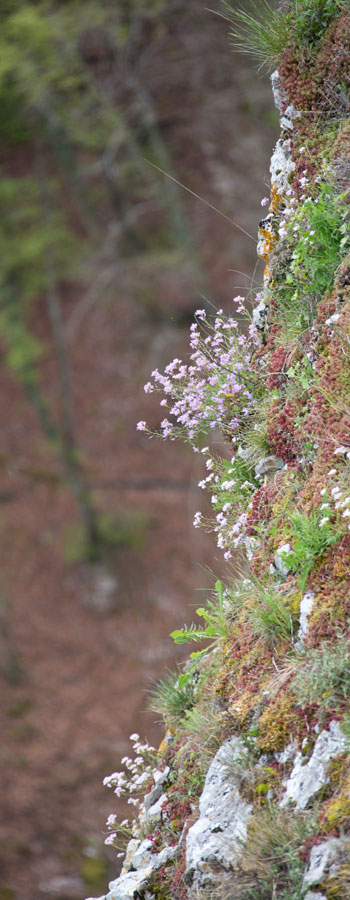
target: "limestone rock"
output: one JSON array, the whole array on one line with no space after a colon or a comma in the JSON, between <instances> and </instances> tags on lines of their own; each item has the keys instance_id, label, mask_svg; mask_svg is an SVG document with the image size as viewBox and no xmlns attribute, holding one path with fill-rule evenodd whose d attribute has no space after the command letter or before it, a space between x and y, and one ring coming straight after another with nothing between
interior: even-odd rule
<instances>
[{"instance_id":1,"label":"limestone rock","mask_svg":"<svg viewBox=\"0 0 350 900\"><path fill-rule=\"evenodd\" d=\"M327 900L326 895L323 894L319 892L309 891L308 891L304 898L304 900Z\"/></svg>"},{"instance_id":2,"label":"limestone rock","mask_svg":"<svg viewBox=\"0 0 350 900\"><path fill-rule=\"evenodd\" d=\"M255 467L255 472L258 478L263 478L267 477L270 478L283 468L285 464L283 460L273 455L269 455L260 460Z\"/></svg>"},{"instance_id":3,"label":"limestone rock","mask_svg":"<svg viewBox=\"0 0 350 900\"><path fill-rule=\"evenodd\" d=\"M144 866L149 864L152 858L151 852L152 845L152 841L148 839L143 840L134 838L128 842L121 875L125 874L131 870L137 870Z\"/></svg>"},{"instance_id":4,"label":"limestone rock","mask_svg":"<svg viewBox=\"0 0 350 900\"><path fill-rule=\"evenodd\" d=\"M101 900L134 900L134 896L143 891L146 887L154 871L154 866L151 864L136 871L129 872L110 882L108 895Z\"/></svg>"},{"instance_id":5,"label":"limestone rock","mask_svg":"<svg viewBox=\"0 0 350 900\"><path fill-rule=\"evenodd\" d=\"M157 854L149 852L153 842L146 839L142 840L133 839L129 843L121 875L109 884L109 893L97 900L134 900L134 896L145 895L150 882L156 871L178 855L180 843L173 847L167 846Z\"/></svg>"},{"instance_id":6,"label":"limestone rock","mask_svg":"<svg viewBox=\"0 0 350 900\"><path fill-rule=\"evenodd\" d=\"M162 817L162 809L163 805L167 800L167 794L161 793L156 802L144 810L140 816L140 820L142 823L154 825L156 822L161 821Z\"/></svg>"},{"instance_id":7,"label":"limestone rock","mask_svg":"<svg viewBox=\"0 0 350 900\"><path fill-rule=\"evenodd\" d=\"M285 543L279 547L276 551L274 558L274 566L278 573L282 578L286 578L291 570L292 566L292 549L290 543Z\"/></svg>"},{"instance_id":8,"label":"limestone rock","mask_svg":"<svg viewBox=\"0 0 350 900\"><path fill-rule=\"evenodd\" d=\"M285 102L285 92L282 85L280 75L277 69L271 75L271 81L273 97L274 103L279 113L282 113Z\"/></svg>"},{"instance_id":9,"label":"limestone rock","mask_svg":"<svg viewBox=\"0 0 350 900\"><path fill-rule=\"evenodd\" d=\"M269 306L263 296L258 304L254 307L252 315L253 323L257 330L264 332L266 327L268 311Z\"/></svg>"},{"instance_id":10,"label":"limestone rock","mask_svg":"<svg viewBox=\"0 0 350 900\"><path fill-rule=\"evenodd\" d=\"M295 164L291 158L291 144L290 139L284 139L280 138L277 142L271 158L270 166L271 182L277 193L283 195L287 190L289 186L289 177L294 170Z\"/></svg>"},{"instance_id":11,"label":"limestone rock","mask_svg":"<svg viewBox=\"0 0 350 900\"><path fill-rule=\"evenodd\" d=\"M286 109L283 115L281 116L280 121L281 128L284 130L293 130L294 124L294 119L300 118L301 112L296 109L292 103Z\"/></svg>"},{"instance_id":12,"label":"limestone rock","mask_svg":"<svg viewBox=\"0 0 350 900\"><path fill-rule=\"evenodd\" d=\"M166 781L168 777L170 770L168 766L162 771L157 770L153 772L153 777L155 782L155 786L153 788L144 798L144 806L147 811L151 809L153 805L157 803L160 798L162 794L162 786Z\"/></svg>"},{"instance_id":13,"label":"limestone rock","mask_svg":"<svg viewBox=\"0 0 350 900\"><path fill-rule=\"evenodd\" d=\"M318 886L325 876L331 877L335 875L342 864L348 861L349 855L349 841L345 841L339 838L331 838L318 845L313 847L311 851L309 865L305 873L303 883L304 887L313 886Z\"/></svg>"},{"instance_id":14,"label":"limestone rock","mask_svg":"<svg viewBox=\"0 0 350 900\"><path fill-rule=\"evenodd\" d=\"M312 609L314 600L314 593L310 590L308 590L303 597L300 604L300 616L299 620L300 626L298 632L298 638L302 643L307 633L308 625L308 617Z\"/></svg>"},{"instance_id":15,"label":"limestone rock","mask_svg":"<svg viewBox=\"0 0 350 900\"><path fill-rule=\"evenodd\" d=\"M281 802L282 807L287 805L289 801L294 802L297 809L304 809L309 801L328 780L327 771L328 762L336 755L344 751L347 745L347 741L337 722L331 721L329 731L324 730L319 734L312 755L306 764L301 752L296 753L293 769L285 784L285 794Z\"/></svg>"},{"instance_id":16,"label":"limestone rock","mask_svg":"<svg viewBox=\"0 0 350 900\"><path fill-rule=\"evenodd\" d=\"M275 757L279 764L285 764L291 761L295 758L297 751L297 746L295 742L291 741L283 750L274 754Z\"/></svg>"},{"instance_id":17,"label":"limestone rock","mask_svg":"<svg viewBox=\"0 0 350 900\"><path fill-rule=\"evenodd\" d=\"M186 843L186 880L195 890L220 878L225 870L230 870L240 854L247 834L247 826L252 810L252 806L242 798L237 787L238 776L230 772L230 765L239 764L244 748L241 741L236 737L224 743L216 755L209 768L199 806L201 816L189 830Z\"/></svg>"}]
</instances>

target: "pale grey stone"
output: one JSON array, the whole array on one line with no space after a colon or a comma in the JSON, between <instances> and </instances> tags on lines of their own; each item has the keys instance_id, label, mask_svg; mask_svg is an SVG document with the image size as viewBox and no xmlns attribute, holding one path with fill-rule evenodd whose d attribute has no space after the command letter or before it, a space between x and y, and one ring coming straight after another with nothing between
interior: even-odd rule
<instances>
[{"instance_id":1,"label":"pale grey stone","mask_svg":"<svg viewBox=\"0 0 350 900\"><path fill-rule=\"evenodd\" d=\"M304 898L304 900L327 900L326 895L323 894L319 892L309 891L308 891Z\"/></svg>"},{"instance_id":2,"label":"pale grey stone","mask_svg":"<svg viewBox=\"0 0 350 900\"><path fill-rule=\"evenodd\" d=\"M274 103L279 113L282 113L284 103L285 93L278 70L275 70L271 75L270 79L271 79L272 90Z\"/></svg>"},{"instance_id":3,"label":"pale grey stone","mask_svg":"<svg viewBox=\"0 0 350 900\"><path fill-rule=\"evenodd\" d=\"M297 809L303 809L307 806L309 801L328 780L327 771L328 762L336 755L344 751L347 745L347 740L341 731L337 722L331 721L329 731L323 730L317 738L313 752L307 763L300 752L296 753L293 769L285 784L285 794L280 805L284 808L290 801L294 802Z\"/></svg>"},{"instance_id":4,"label":"pale grey stone","mask_svg":"<svg viewBox=\"0 0 350 900\"><path fill-rule=\"evenodd\" d=\"M274 556L274 565L279 575L285 578L287 577L292 568L292 549L290 543L286 543L278 547Z\"/></svg>"},{"instance_id":5,"label":"pale grey stone","mask_svg":"<svg viewBox=\"0 0 350 900\"><path fill-rule=\"evenodd\" d=\"M272 155L270 165L271 182L278 194L283 195L289 187L289 183L288 180L290 175L294 170L295 164L291 158L291 143L290 139L283 140L281 137L277 142Z\"/></svg>"},{"instance_id":6,"label":"pale grey stone","mask_svg":"<svg viewBox=\"0 0 350 900\"><path fill-rule=\"evenodd\" d=\"M251 560L255 552L259 546L259 540L252 536L244 535L243 540L248 560Z\"/></svg>"},{"instance_id":7,"label":"pale grey stone","mask_svg":"<svg viewBox=\"0 0 350 900\"><path fill-rule=\"evenodd\" d=\"M272 235L272 224L275 217L273 212L271 212L260 221L259 226L258 236L257 251L257 255L264 258L266 237L266 232Z\"/></svg>"},{"instance_id":8,"label":"pale grey stone","mask_svg":"<svg viewBox=\"0 0 350 900\"><path fill-rule=\"evenodd\" d=\"M337 323L341 316L341 314L339 313L335 313L326 320L325 323L327 325L331 325Z\"/></svg>"},{"instance_id":9,"label":"pale grey stone","mask_svg":"<svg viewBox=\"0 0 350 900\"><path fill-rule=\"evenodd\" d=\"M157 785L160 784L162 785L168 778L170 771L170 767L166 766L163 771L159 770L154 770L152 774L155 782Z\"/></svg>"},{"instance_id":10,"label":"pale grey stone","mask_svg":"<svg viewBox=\"0 0 350 900\"><path fill-rule=\"evenodd\" d=\"M122 875L125 874L131 870L137 870L144 866L149 865L152 860L151 847L152 849L152 841L148 839L141 840L139 839L132 839L127 846L122 871Z\"/></svg>"},{"instance_id":11,"label":"pale grey stone","mask_svg":"<svg viewBox=\"0 0 350 900\"><path fill-rule=\"evenodd\" d=\"M281 116L280 121L281 128L287 130L292 130L294 126L294 119L300 118L301 112L296 109L292 103L286 109L283 115Z\"/></svg>"},{"instance_id":12,"label":"pale grey stone","mask_svg":"<svg viewBox=\"0 0 350 900\"><path fill-rule=\"evenodd\" d=\"M162 806L167 800L167 794L165 793L160 796L156 802L145 811L146 818L150 823L155 824L156 822L161 820L162 816Z\"/></svg>"},{"instance_id":13,"label":"pale grey stone","mask_svg":"<svg viewBox=\"0 0 350 900\"><path fill-rule=\"evenodd\" d=\"M155 785L148 794L145 795L143 803L146 810L147 811L158 801L162 794L162 788L163 784L167 781L170 770L167 765L163 771L156 770L152 773L155 783Z\"/></svg>"},{"instance_id":14,"label":"pale grey stone","mask_svg":"<svg viewBox=\"0 0 350 900\"><path fill-rule=\"evenodd\" d=\"M262 298L253 311L252 317L254 326L256 327L258 331L264 331L268 312L268 306L267 302Z\"/></svg>"},{"instance_id":15,"label":"pale grey stone","mask_svg":"<svg viewBox=\"0 0 350 900\"><path fill-rule=\"evenodd\" d=\"M142 840L138 839L132 839L128 844L121 874L118 878L111 882L109 886L110 891L105 898L100 898L100 900L133 900L134 894L143 891L147 886L150 880L157 870L178 856L181 844L181 839L175 847L166 846L157 854L151 853L152 841L147 839Z\"/></svg>"},{"instance_id":16,"label":"pale grey stone","mask_svg":"<svg viewBox=\"0 0 350 900\"><path fill-rule=\"evenodd\" d=\"M158 801L162 794L162 784L159 783L154 786L150 792L145 795L143 803L146 810L147 811Z\"/></svg>"},{"instance_id":17,"label":"pale grey stone","mask_svg":"<svg viewBox=\"0 0 350 900\"><path fill-rule=\"evenodd\" d=\"M233 773L235 765L239 767L242 757L245 753L244 745L237 737L224 743L216 755L209 768L199 805L200 816L196 823L189 829L186 842L186 880L196 888L216 880L218 871L229 870L239 856L247 835L247 825L252 812L252 806L241 797L237 786L238 776Z\"/></svg>"},{"instance_id":18,"label":"pale grey stone","mask_svg":"<svg viewBox=\"0 0 350 900\"><path fill-rule=\"evenodd\" d=\"M258 478L262 478L266 476L271 476L284 467L284 461L274 455L270 455L265 457L256 464L255 468L255 472Z\"/></svg>"},{"instance_id":19,"label":"pale grey stone","mask_svg":"<svg viewBox=\"0 0 350 900\"><path fill-rule=\"evenodd\" d=\"M309 616L313 606L315 595L310 589L304 595L301 601L300 606L300 615L299 620L300 626L298 632L298 638L302 643L307 633L308 625L308 616Z\"/></svg>"},{"instance_id":20,"label":"pale grey stone","mask_svg":"<svg viewBox=\"0 0 350 900\"><path fill-rule=\"evenodd\" d=\"M327 875L331 877L334 876L342 864L348 859L349 851L349 841L343 840L339 838L331 838L318 845L313 847L311 851L309 864L304 876L303 887L316 886L323 880L327 870Z\"/></svg>"},{"instance_id":21,"label":"pale grey stone","mask_svg":"<svg viewBox=\"0 0 350 900\"><path fill-rule=\"evenodd\" d=\"M297 751L297 747L294 741L292 741L283 749L284 750L274 754L274 755L279 764L285 764L289 762L295 758Z\"/></svg>"},{"instance_id":22,"label":"pale grey stone","mask_svg":"<svg viewBox=\"0 0 350 900\"><path fill-rule=\"evenodd\" d=\"M118 879L110 882L109 887L109 891L106 896L105 900L134 900L135 894L139 893L146 888L147 884L154 872L154 865L148 865L137 871L132 871L120 876Z\"/></svg>"}]
</instances>

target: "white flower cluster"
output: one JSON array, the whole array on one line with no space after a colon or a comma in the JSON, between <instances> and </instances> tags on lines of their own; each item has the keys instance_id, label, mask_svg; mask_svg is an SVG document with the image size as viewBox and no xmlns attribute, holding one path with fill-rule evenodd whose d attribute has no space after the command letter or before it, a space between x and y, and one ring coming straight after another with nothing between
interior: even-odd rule
<instances>
[{"instance_id":1,"label":"white flower cluster","mask_svg":"<svg viewBox=\"0 0 350 900\"><path fill-rule=\"evenodd\" d=\"M133 759L127 756L123 757L121 761L127 772L123 771L115 772L103 779L103 784L110 788L114 787L114 792L118 798L129 794L127 802L130 806L138 807L140 803L139 794L142 794L145 783L152 777L155 767L155 758L156 750L147 741L142 743L138 734L134 732L130 737L135 755ZM116 814L110 814L106 823L109 833L105 840L105 844L115 846L119 836L125 838L125 834L132 832L132 824L125 818L118 826ZM121 853L117 855L125 855Z\"/></svg>"}]
</instances>

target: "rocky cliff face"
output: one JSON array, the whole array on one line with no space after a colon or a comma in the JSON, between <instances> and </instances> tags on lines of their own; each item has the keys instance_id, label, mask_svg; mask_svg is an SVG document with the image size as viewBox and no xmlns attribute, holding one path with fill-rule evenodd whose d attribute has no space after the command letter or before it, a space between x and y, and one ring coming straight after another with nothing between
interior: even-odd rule
<instances>
[{"instance_id":1,"label":"rocky cliff face","mask_svg":"<svg viewBox=\"0 0 350 900\"><path fill-rule=\"evenodd\" d=\"M135 740L136 761L127 760L128 777L115 772L108 782L118 791L128 790L132 801L146 787L119 879L111 883L105 900L180 900L211 897L250 900L318 900L350 898L350 595L350 260L349 179L350 168L349 83L350 10L347 3L325 5L323 26L310 33L312 8L305 2L285 11L286 41L271 83L281 118L281 136L271 158L271 190L267 213L260 223L258 252L266 261L264 284L254 299L235 298L237 318L225 318L220 310L212 322L206 310L199 310L191 332L191 363L174 360L163 375L156 371L147 389L162 388L169 417L161 425L163 436L185 437L206 460L207 474L200 484L212 494L213 522L196 513L195 525L210 526L232 567L225 586L219 581L207 606L196 611L203 624L174 632L176 642L210 640L209 647L192 655L184 671L161 683L153 703L165 716L167 735L157 753ZM111 817L109 843L118 843L120 831ZM217 445L207 438L219 428L227 446Z\"/></svg>"}]
</instances>

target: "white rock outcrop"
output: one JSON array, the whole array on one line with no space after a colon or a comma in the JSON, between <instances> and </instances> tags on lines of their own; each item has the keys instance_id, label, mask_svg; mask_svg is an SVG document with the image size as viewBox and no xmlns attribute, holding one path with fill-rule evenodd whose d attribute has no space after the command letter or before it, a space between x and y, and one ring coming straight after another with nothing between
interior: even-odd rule
<instances>
[{"instance_id":1,"label":"white rock outcrop","mask_svg":"<svg viewBox=\"0 0 350 900\"><path fill-rule=\"evenodd\" d=\"M179 845L172 847L165 847L157 854L151 852L152 842L146 839L142 840L132 839L128 845L121 875L109 883L109 893L95 900L132 900L136 897L143 896L149 887L153 877L159 868L176 858L179 852Z\"/></svg>"},{"instance_id":2,"label":"white rock outcrop","mask_svg":"<svg viewBox=\"0 0 350 900\"><path fill-rule=\"evenodd\" d=\"M305 809L311 798L328 782L327 765L332 758L346 749L347 745L347 740L336 721L331 721L328 731L324 730L320 733L316 741L314 749L310 758L306 763L301 751L296 754L292 771L289 777L285 782L285 793L280 805L284 807L290 802L294 803L297 809Z\"/></svg>"},{"instance_id":3,"label":"white rock outcrop","mask_svg":"<svg viewBox=\"0 0 350 900\"><path fill-rule=\"evenodd\" d=\"M288 577L288 575L293 567L293 554L291 545L289 543L285 543L277 548L276 552L274 556L274 566L279 576L284 579Z\"/></svg>"},{"instance_id":4,"label":"white rock outcrop","mask_svg":"<svg viewBox=\"0 0 350 900\"><path fill-rule=\"evenodd\" d=\"M308 891L304 898L304 900L327 900L326 895L323 894L323 893L311 891Z\"/></svg>"},{"instance_id":5,"label":"white rock outcrop","mask_svg":"<svg viewBox=\"0 0 350 900\"><path fill-rule=\"evenodd\" d=\"M349 855L350 843L349 839L331 838L313 847L311 851L309 864L304 876L303 887L309 887L318 886L325 877L331 877L335 876L341 866L349 860ZM315 895L323 898L323 894ZM311 892L311 898L313 897Z\"/></svg>"},{"instance_id":6,"label":"white rock outcrop","mask_svg":"<svg viewBox=\"0 0 350 900\"><path fill-rule=\"evenodd\" d=\"M299 622L300 626L298 632L298 637L301 642L303 642L306 636L308 628L308 618L312 610L313 605L315 596L311 590L307 590L301 601L300 606L300 615Z\"/></svg>"},{"instance_id":7,"label":"white rock outcrop","mask_svg":"<svg viewBox=\"0 0 350 900\"><path fill-rule=\"evenodd\" d=\"M217 753L209 768L199 805L200 811L199 819L189 830L186 842L186 881L196 890L221 878L224 871L230 870L240 855L247 835L247 827L252 811L251 805L241 796L237 784L240 778L235 772L235 764L239 770L240 760L245 751L242 743L239 738L233 738L224 743Z\"/></svg>"}]
</instances>

